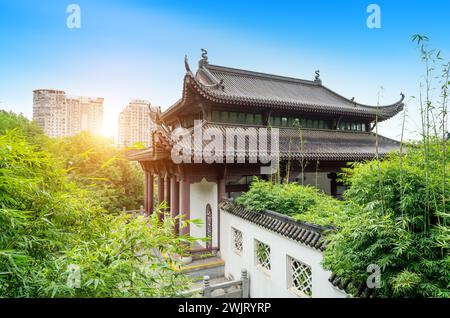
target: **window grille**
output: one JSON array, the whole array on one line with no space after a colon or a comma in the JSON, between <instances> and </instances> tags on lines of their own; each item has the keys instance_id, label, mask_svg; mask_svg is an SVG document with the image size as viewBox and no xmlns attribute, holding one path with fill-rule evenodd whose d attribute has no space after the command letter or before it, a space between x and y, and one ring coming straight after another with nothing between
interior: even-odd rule
<instances>
[{"instance_id":1,"label":"window grille","mask_svg":"<svg viewBox=\"0 0 450 318\"><path fill-rule=\"evenodd\" d=\"M243 238L242 231L240 231L234 228L232 228L233 246L234 251L238 254L240 255L242 253L243 247Z\"/></svg>"},{"instance_id":2,"label":"window grille","mask_svg":"<svg viewBox=\"0 0 450 318\"><path fill-rule=\"evenodd\" d=\"M261 242L257 240L255 240L255 252L256 264L260 266L262 268L270 271L271 269L271 262L270 258L271 254L270 246Z\"/></svg>"},{"instance_id":3,"label":"window grille","mask_svg":"<svg viewBox=\"0 0 450 318\"><path fill-rule=\"evenodd\" d=\"M312 272L311 267L289 256L288 257L288 288L297 294L301 296L305 296L312 297Z\"/></svg>"}]
</instances>

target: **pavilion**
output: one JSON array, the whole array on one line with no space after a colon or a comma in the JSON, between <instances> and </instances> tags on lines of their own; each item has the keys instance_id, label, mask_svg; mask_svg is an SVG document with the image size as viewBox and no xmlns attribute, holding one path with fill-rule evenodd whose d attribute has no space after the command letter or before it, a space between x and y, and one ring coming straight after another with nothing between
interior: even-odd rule
<instances>
[{"instance_id":1,"label":"pavilion","mask_svg":"<svg viewBox=\"0 0 450 318\"><path fill-rule=\"evenodd\" d=\"M279 137L277 152L278 162L278 177L305 184L314 185L328 194L339 197L346 187L336 180L336 175L348 162L366 160L385 155L399 148L399 142L373 133L376 123L393 117L403 109L403 93L399 100L389 105L365 105L344 97L324 86L317 70L314 80L305 80L213 65L208 62L207 52L202 49L203 53L196 73L192 72L186 58L182 97L165 111L151 114L156 122L156 128L152 131L153 141L149 148L131 155L129 159L138 161L145 172L146 188L145 210L152 214L155 205L154 196L158 202L167 201L172 216L182 215L187 219L202 219L204 227L191 226L180 229L180 234L189 234L195 237L208 237L211 241L201 244L200 249L215 250L220 249L220 223L219 202L224 198L233 198L247 190L253 176L270 177L261 173L261 167L268 164L255 161L251 152L240 152L236 145L247 145L249 127L257 130L261 128L277 129ZM232 148L213 153L214 162L201 155L209 140L192 143L195 135L213 131L216 136L221 133L225 135L230 128L234 133ZM180 162L173 158L174 148L183 153L184 161ZM176 143L180 135L175 132L182 131L181 135L192 139L184 138L184 144ZM231 151L234 162L225 159ZM153 194L155 182L157 186L157 195ZM223 141L224 148L231 146Z\"/></svg>"}]
</instances>

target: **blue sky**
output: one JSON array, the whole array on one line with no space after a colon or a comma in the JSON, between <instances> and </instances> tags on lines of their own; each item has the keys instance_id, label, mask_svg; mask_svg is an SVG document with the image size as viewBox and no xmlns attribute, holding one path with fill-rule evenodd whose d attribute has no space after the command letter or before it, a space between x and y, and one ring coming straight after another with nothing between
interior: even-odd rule
<instances>
[{"instance_id":1,"label":"blue sky","mask_svg":"<svg viewBox=\"0 0 450 318\"><path fill-rule=\"evenodd\" d=\"M442 50L444 56L450 57L450 3L446 1L363 1L359 0L285 1L174 1L54 0L42 1L0 0L0 107L24 113L29 118L32 113L32 90L38 88L63 88L69 95L104 96L104 130L109 136L116 133L117 115L130 99L137 98L147 99L165 109L180 97L184 72L183 57L188 54L192 69L196 66L201 47L208 49L210 63L308 79L313 79L315 69L320 69L323 84L349 98L354 97L361 103L375 104L380 86L384 87L381 103L388 104L398 100L400 92L404 92L407 97L418 94L419 81L423 71L418 52L411 40L412 35L418 33L427 35L434 46ZM367 15L366 8L373 2L381 7L381 29L369 29L366 24ZM81 7L81 29L68 29L66 7L73 2ZM382 124L380 133L393 138L399 139L401 118L398 116ZM419 120L417 106L411 101L407 130L416 130Z\"/></svg>"}]
</instances>

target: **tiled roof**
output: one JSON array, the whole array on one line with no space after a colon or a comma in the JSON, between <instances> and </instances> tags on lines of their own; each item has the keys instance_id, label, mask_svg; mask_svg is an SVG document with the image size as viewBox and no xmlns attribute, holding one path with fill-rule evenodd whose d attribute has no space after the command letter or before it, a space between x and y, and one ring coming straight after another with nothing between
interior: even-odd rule
<instances>
[{"instance_id":1,"label":"tiled roof","mask_svg":"<svg viewBox=\"0 0 450 318\"><path fill-rule=\"evenodd\" d=\"M256 212L249 211L233 202L228 200L223 200L219 205L220 209L248 221L293 240L321 251L325 249L327 242L324 238L327 230L332 230L332 227L323 227L303 222L296 221L290 217L272 211ZM329 282L334 286L350 295L363 298L371 298L375 296L372 289L368 288L365 282L361 283L347 279L339 278L334 272L329 278ZM352 287L356 290L356 295L351 291Z\"/></svg>"},{"instance_id":2,"label":"tiled roof","mask_svg":"<svg viewBox=\"0 0 450 318\"><path fill-rule=\"evenodd\" d=\"M365 282L360 283L347 279L343 279L339 277L334 273L328 279L331 284L337 288L341 290L342 290L348 294L353 294L350 289L353 287L356 291L355 297L366 298L371 298L375 297L374 293L374 289L369 288Z\"/></svg>"},{"instance_id":3,"label":"tiled roof","mask_svg":"<svg viewBox=\"0 0 450 318\"><path fill-rule=\"evenodd\" d=\"M288 238L321 251L323 251L327 242L323 240L323 234L325 230L333 229L330 227L323 227L314 225L304 222L300 222L296 221L290 217L272 211L256 212L248 211L243 207L228 200L223 200L219 205L220 209L248 221Z\"/></svg>"},{"instance_id":4,"label":"tiled roof","mask_svg":"<svg viewBox=\"0 0 450 318\"><path fill-rule=\"evenodd\" d=\"M214 102L247 106L269 107L273 109L289 110L302 112L321 113L327 115L332 114L363 117L374 120L377 114L379 122L395 115L403 109L404 94L401 94L401 99L393 104L380 106L362 104L342 96L323 85L320 79L312 81L244 70L209 64L205 62L200 65L195 75L188 71L185 77L185 91L187 86L191 87L199 94L205 98ZM179 107L182 107L183 103L178 102L163 113L163 118Z\"/></svg>"},{"instance_id":5,"label":"tiled roof","mask_svg":"<svg viewBox=\"0 0 450 318\"><path fill-rule=\"evenodd\" d=\"M336 130L311 129L279 128L279 155L281 159L285 158L311 160L347 161L358 160L371 159L375 157L376 136L373 132L360 132ZM237 146L240 140L242 145L246 145L245 140L249 131L248 128L252 127L256 129L264 127L243 125L225 124L203 122L202 126L203 132L207 129L214 129L220 132L222 136L227 136L227 131L233 131L238 141L233 149L227 148L227 144L226 137L223 137L223 143L224 155L231 150L235 151L237 157L259 155L248 151L248 147L240 150ZM378 154L382 156L399 149L400 142L378 135ZM204 140L203 145L192 141L194 153L200 153L210 141ZM185 147L191 147L185 138L186 142L179 144ZM194 134L194 128L192 128L189 133Z\"/></svg>"}]
</instances>

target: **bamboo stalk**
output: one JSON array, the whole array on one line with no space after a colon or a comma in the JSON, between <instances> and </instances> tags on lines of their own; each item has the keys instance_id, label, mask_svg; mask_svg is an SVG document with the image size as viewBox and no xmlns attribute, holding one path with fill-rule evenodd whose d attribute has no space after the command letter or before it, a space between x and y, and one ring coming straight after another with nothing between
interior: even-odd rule
<instances>
[{"instance_id":1,"label":"bamboo stalk","mask_svg":"<svg viewBox=\"0 0 450 318\"><path fill-rule=\"evenodd\" d=\"M403 146L404 138L405 122L407 111L406 102L404 108L403 113L402 126L401 130L400 149L400 156L399 160L400 160L399 164L400 174L399 178L400 190L400 208L402 216L402 218L404 214L403 207L403 196L404 192L403 179L402 180L403 174Z\"/></svg>"},{"instance_id":2,"label":"bamboo stalk","mask_svg":"<svg viewBox=\"0 0 450 318\"><path fill-rule=\"evenodd\" d=\"M379 90L377 100L377 104L375 120L375 153L377 165L377 173L378 177L379 189L381 200L382 215L383 213L384 215L384 202L383 187L381 175L380 161L379 158L379 148L378 135L379 137L378 130L378 118L380 99L380 92Z\"/></svg>"}]
</instances>

